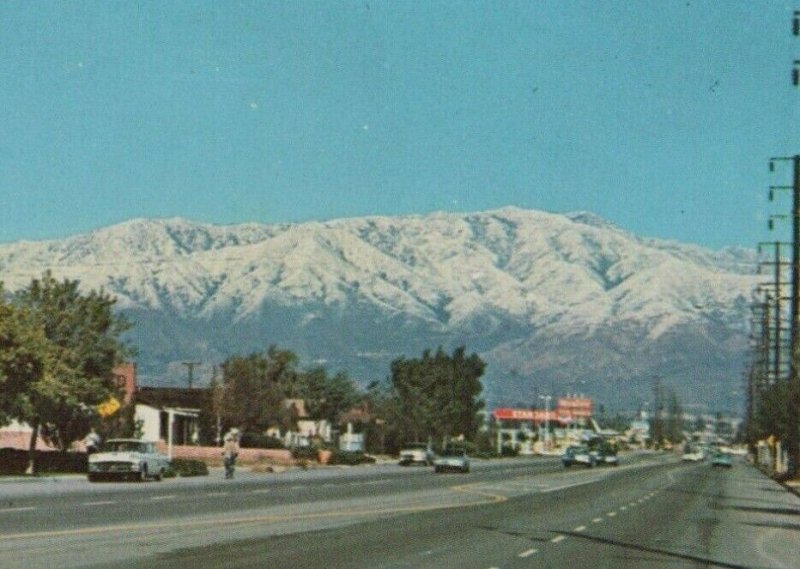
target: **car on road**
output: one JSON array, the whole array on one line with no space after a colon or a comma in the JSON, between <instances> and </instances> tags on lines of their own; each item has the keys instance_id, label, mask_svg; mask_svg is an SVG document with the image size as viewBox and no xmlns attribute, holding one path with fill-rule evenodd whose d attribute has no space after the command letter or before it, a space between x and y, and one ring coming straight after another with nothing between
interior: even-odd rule
<instances>
[{"instance_id":1,"label":"car on road","mask_svg":"<svg viewBox=\"0 0 800 569\"><path fill-rule=\"evenodd\" d=\"M606 441L602 441L598 444L594 446L596 448L590 449L590 453L595 459L595 463L599 466L603 465L618 466L619 462L615 445Z\"/></svg>"},{"instance_id":2,"label":"car on road","mask_svg":"<svg viewBox=\"0 0 800 569\"><path fill-rule=\"evenodd\" d=\"M433 461L434 468L434 472L438 473L445 472L455 472L468 473L470 470L470 460L467 454L466 449L458 447L451 447L443 450Z\"/></svg>"},{"instance_id":3,"label":"car on road","mask_svg":"<svg viewBox=\"0 0 800 569\"><path fill-rule=\"evenodd\" d=\"M596 466L597 462L596 456L591 453L588 447L580 445L573 445L568 447L567 447L561 457L562 462L565 468L568 468L574 465L582 465L590 468Z\"/></svg>"},{"instance_id":4,"label":"car on road","mask_svg":"<svg viewBox=\"0 0 800 569\"><path fill-rule=\"evenodd\" d=\"M711 461L711 466L716 467L731 468L733 465L733 458L731 453L727 452L717 452L712 456Z\"/></svg>"},{"instance_id":5,"label":"car on road","mask_svg":"<svg viewBox=\"0 0 800 569\"><path fill-rule=\"evenodd\" d=\"M90 455L88 459L88 471L87 478L91 482L107 479L147 480L149 477L160 481L169 466L169 457L157 451L155 442L136 439L110 439L101 447L101 451Z\"/></svg>"},{"instance_id":6,"label":"car on road","mask_svg":"<svg viewBox=\"0 0 800 569\"><path fill-rule=\"evenodd\" d=\"M428 466L432 465L436 456L430 445L423 443L414 443L406 445L400 452L399 459L399 465L403 466L414 465L414 464Z\"/></svg>"},{"instance_id":7,"label":"car on road","mask_svg":"<svg viewBox=\"0 0 800 569\"><path fill-rule=\"evenodd\" d=\"M704 460L704 456L703 452L698 450L686 452L682 455L681 460L685 462L701 462Z\"/></svg>"}]
</instances>

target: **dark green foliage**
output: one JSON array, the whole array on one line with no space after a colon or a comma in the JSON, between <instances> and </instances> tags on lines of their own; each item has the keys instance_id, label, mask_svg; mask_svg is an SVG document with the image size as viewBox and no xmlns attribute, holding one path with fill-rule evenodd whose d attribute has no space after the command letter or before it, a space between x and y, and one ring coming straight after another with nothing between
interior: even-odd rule
<instances>
[{"instance_id":1,"label":"dark green foliage","mask_svg":"<svg viewBox=\"0 0 800 569\"><path fill-rule=\"evenodd\" d=\"M401 358L393 361L391 367L391 377L393 392L393 422L401 439L407 442L435 439L446 445L448 439L459 437L470 440L475 438L481 423L479 413L485 404L479 397L482 390L481 378L485 369L485 364L476 353L467 357L464 346L455 349L451 357L440 348L433 354L426 350L420 359L409 359Z\"/></svg>"},{"instance_id":2,"label":"dark green foliage","mask_svg":"<svg viewBox=\"0 0 800 569\"><path fill-rule=\"evenodd\" d=\"M283 443L280 439L262 434L258 432L246 432L241 435L240 440L240 447L245 448L274 449L281 449L285 448Z\"/></svg>"},{"instance_id":3,"label":"dark green foliage","mask_svg":"<svg viewBox=\"0 0 800 569\"><path fill-rule=\"evenodd\" d=\"M130 351L120 342L120 336L129 326L126 320L113 312L114 299L102 292L80 293L78 281L63 280L59 282L47 271L41 279L33 279L30 285L12 296L10 305L1 301L0 340L7 349L0 361L0 382L5 383L0 402L0 415L10 416L28 423L34 429L29 456L35 472L37 455L33 451L37 433L62 450L67 449L73 441L83 438L94 424L99 422L95 406L111 397L120 395L113 370ZM7 382L9 366L16 366L15 382Z\"/></svg>"},{"instance_id":4,"label":"dark green foliage","mask_svg":"<svg viewBox=\"0 0 800 569\"><path fill-rule=\"evenodd\" d=\"M235 426L244 432L263 432L274 426L287 427L290 423L291 417L284 403L286 387L295 383L297 373L295 367L297 358L292 352L279 350L273 346L265 353L254 353L247 356L235 356L228 359L222 364L222 381L218 412L224 426L223 431Z\"/></svg>"},{"instance_id":5,"label":"dark green foliage","mask_svg":"<svg viewBox=\"0 0 800 569\"><path fill-rule=\"evenodd\" d=\"M208 467L204 461L192 459L173 459L168 469L176 475L182 477L186 477L205 476L209 474Z\"/></svg>"},{"instance_id":6,"label":"dark green foliage","mask_svg":"<svg viewBox=\"0 0 800 569\"><path fill-rule=\"evenodd\" d=\"M350 465L371 464L375 463L375 458L361 452L354 452L334 450L328 462L329 465Z\"/></svg>"},{"instance_id":7,"label":"dark green foliage","mask_svg":"<svg viewBox=\"0 0 800 569\"><path fill-rule=\"evenodd\" d=\"M85 473L87 469L87 457L85 453L50 451L36 451L37 474L52 473ZM29 455L28 451L4 448L0 450L0 475L24 475L29 465Z\"/></svg>"}]
</instances>

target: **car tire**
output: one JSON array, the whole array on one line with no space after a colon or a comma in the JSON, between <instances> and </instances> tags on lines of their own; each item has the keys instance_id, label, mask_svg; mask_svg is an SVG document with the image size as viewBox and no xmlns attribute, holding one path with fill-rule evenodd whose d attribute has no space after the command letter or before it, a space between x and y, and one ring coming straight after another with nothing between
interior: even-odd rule
<instances>
[{"instance_id":1,"label":"car tire","mask_svg":"<svg viewBox=\"0 0 800 569\"><path fill-rule=\"evenodd\" d=\"M87 478L88 482L92 483L93 482L97 482L98 480L97 476L94 474L87 474Z\"/></svg>"}]
</instances>

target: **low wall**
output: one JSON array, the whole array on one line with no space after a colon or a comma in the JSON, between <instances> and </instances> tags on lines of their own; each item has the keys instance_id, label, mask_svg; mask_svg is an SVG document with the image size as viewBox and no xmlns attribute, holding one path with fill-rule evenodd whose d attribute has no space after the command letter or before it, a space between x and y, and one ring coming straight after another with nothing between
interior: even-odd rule
<instances>
[{"instance_id":1,"label":"low wall","mask_svg":"<svg viewBox=\"0 0 800 569\"><path fill-rule=\"evenodd\" d=\"M246 464L255 463L263 461L271 461L282 464L292 464L293 462L291 451L283 449L266 449L242 448L239 453L237 463L242 464ZM222 461L222 447L186 446L174 445L172 449L172 458L191 459L195 459L213 463ZM157 445L159 451L167 454L167 444L160 440Z\"/></svg>"}]
</instances>

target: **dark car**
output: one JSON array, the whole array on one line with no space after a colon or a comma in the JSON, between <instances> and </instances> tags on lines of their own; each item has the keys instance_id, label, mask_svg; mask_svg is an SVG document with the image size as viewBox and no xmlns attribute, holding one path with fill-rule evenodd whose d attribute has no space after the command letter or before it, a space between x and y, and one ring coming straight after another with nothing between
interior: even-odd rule
<instances>
[{"instance_id":1,"label":"dark car","mask_svg":"<svg viewBox=\"0 0 800 569\"><path fill-rule=\"evenodd\" d=\"M568 468L574 465L582 465L590 468L595 466L597 462L596 458L586 446L575 445L567 447L561 457L564 467Z\"/></svg>"}]
</instances>

